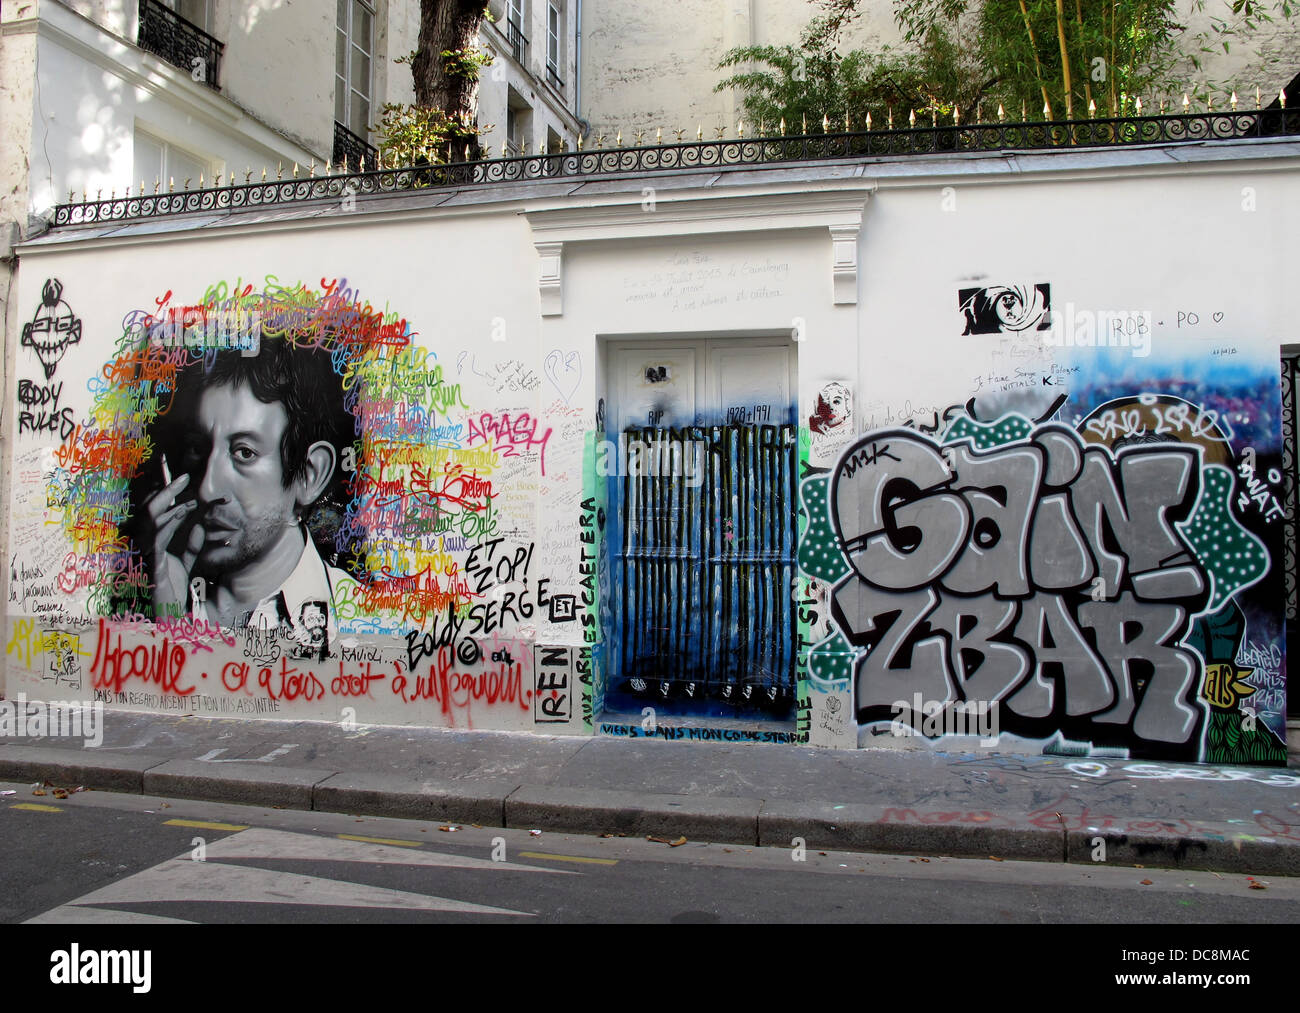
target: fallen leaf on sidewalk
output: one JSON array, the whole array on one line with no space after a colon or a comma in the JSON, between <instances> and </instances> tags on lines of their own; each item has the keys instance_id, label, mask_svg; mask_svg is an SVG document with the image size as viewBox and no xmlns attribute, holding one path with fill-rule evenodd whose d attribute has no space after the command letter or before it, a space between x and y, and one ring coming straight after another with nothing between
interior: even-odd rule
<instances>
[{"instance_id":1,"label":"fallen leaf on sidewalk","mask_svg":"<svg viewBox=\"0 0 1300 1013\"><path fill-rule=\"evenodd\" d=\"M46 791L40 788L36 788L32 794L35 796L44 796L48 794Z\"/></svg>"},{"instance_id":2,"label":"fallen leaf on sidewalk","mask_svg":"<svg viewBox=\"0 0 1300 1013\"><path fill-rule=\"evenodd\" d=\"M1148 879L1145 879L1139 882L1142 885L1153 885L1152 881Z\"/></svg>"},{"instance_id":3,"label":"fallen leaf on sidewalk","mask_svg":"<svg viewBox=\"0 0 1300 1013\"><path fill-rule=\"evenodd\" d=\"M990 860L997 862L1001 862L1005 860L995 856L989 856Z\"/></svg>"},{"instance_id":4,"label":"fallen leaf on sidewalk","mask_svg":"<svg viewBox=\"0 0 1300 1013\"><path fill-rule=\"evenodd\" d=\"M170 803L162 803L159 808L168 808L172 807Z\"/></svg>"},{"instance_id":5,"label":"fallen leaf on sidewalk","mask_svg":"<svg viewBox=\"0 0 1300 1013\"><path fill-rule=\"evenodd\" d=\"M682 836L677 839L669 843L671 847L678 847L687 844L687 837Z\"/></svg>"},{"instance_id":6,"label":"fallen leaf on sidewalk","mask_svg":"<svg viewBox=\"0 0 1300 1013\"><path fill-rule=\"evenodd\" d=\"M55 788L52 793L54 798L61 800L66 800L69 796L69 792L65 789Z\"/></svg>"},{"instance_id":7,"label":"fallen leaf on sidewalk","mask_svg":"<svg viewBox=\"0 0 1300 1013\"><path fill-rule=\"evenodd\" d=\"M931 859L922 857L918 860L923 863L929 863Z\"/></svg>"},{"instance_id":8,"label":"fallen leaf on sidewalk","mask_svg":"<svg viewBox=\"0 0 1300 1013\"><path fill-rule=\"evenodd\" d=\"M443 832L457 832L460 828L454 825L444 825L437 828Z\"/></svg>"},{"instance_id":9,"label":"fallen leaf on sidewalk","mask_svg":"<svg viewBox=\"0 0 1300 1013\"><path fill-rule=\"evenodd\" d=\"M1256 881L1251 881L1248 885L1250 889L1262 890L1267 889L1265 885L1261 883Z\"/></svg>"}]
</instances>

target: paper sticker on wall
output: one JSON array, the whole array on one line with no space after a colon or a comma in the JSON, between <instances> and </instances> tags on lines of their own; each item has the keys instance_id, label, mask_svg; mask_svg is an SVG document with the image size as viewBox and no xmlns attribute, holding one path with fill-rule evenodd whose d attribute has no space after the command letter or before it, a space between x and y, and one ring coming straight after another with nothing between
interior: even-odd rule
<instances>
[{"instance_id":1,"label":"paper sticker on wall","mask_svg":"<svg viewBox=\"0 0 1300 1013\"><path fill-rule=\"evenodd\" d=\"M825 384L819 392L808 419L808 423L811 439L809 463L815 466L829 466L851 439L853 434L853 397L851 385L843 380Z\"/></svg>"}]
</instances>

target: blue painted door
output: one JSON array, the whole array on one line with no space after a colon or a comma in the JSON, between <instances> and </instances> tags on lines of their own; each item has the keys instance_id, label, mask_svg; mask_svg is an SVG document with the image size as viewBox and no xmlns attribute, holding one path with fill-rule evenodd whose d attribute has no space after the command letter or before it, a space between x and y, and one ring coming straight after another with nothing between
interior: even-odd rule
<instances>
[{"instance_id":1,"label":"blue painted door","mask_svg":"<svg viewBox=\"0 0 1300 1013\"><path fill-rule=\"evenodd\" d=\"M793 701L796 620L793 596L796 548L797 439L793 347L789 341L750 339L616 347L611 356L609 432L618 440L619 467L610 480L613 619L609 705L614 709L653 699L673 712L727 715L759 710L786 711Z\"/></svg>"}]
</instances>

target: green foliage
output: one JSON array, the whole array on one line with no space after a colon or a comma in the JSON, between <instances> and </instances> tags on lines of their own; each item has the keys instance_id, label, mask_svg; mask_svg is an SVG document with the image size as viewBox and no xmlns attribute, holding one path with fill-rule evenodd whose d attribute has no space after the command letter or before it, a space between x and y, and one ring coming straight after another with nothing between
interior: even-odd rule
<instances>
[{"instance_id":1,"label":"green foliage","mask_svg":"<svg viewBox=\"0 0 1300 1013\"><path fill-rule=\"evenodd\" d=\"M406 104L388 103L383 108L383 114L378 125L380 157L385 165L407 166L425 164L442 164L448 161L448 145L457 154L462 153L465 145L475 145L481 131L473 125L467 125L449 118L442 110Z\"/></svg>"},{"instance_id":2,"label":"green foliage","mask_svg":"<svg viewBox=\"0 0 1300 1013\"><path fill-rule=\"evenodd\" d=\"M719 83L715 90L734 87L742 92L746 118L774 130L783 118L790 133L802 131L805 118L809 129L820 130L824 115L835 129L842 129L847 114L854 129L859 129L870 111L875 125L883 127L891 110L901 126L913 109L919 115L952 116L954 103L969 111L985 98L987 82L977 64L963 53L948 31L938 27L911 50L882 49L878 54L856 49L843 57L833 51L791 46L757 46L735 49L724 55L720 68L765 64L736 72Z\"/></svg>"},{"instance_id":3,"label":"green foliage","mask_svg":"<svg viewBox=\"0 0 1300 1013\"><path fill-rule=\"evenodd\" d=\"M1218 0L1220 14L1210 13L1208 31L1189 37L1177 17L1178 0L1060 0L1014 0L893 0L893 13L905 39L903 48L838 53L835 45L844 27L860 14L863 0L810 0L816 10L797 45L744 47L727 52L718 67L734 71L715 87L739 89L747 118L773 127L783 117L790 132L801 130L805 117L810 129L820 129L823 116L842 126L846 113L859 128L871 110L875 125L882 125L889 108L900 126L913 108L921 118L950 117L955 103L966 120L981 105L986 119L1000 103L1010 119L1041 117L1046 102L1054 118L1087 117L1090 101L1100 116L1132 113L1136 96L1145 96L1150 110L1155 94L1180 95L1186 89L1201 102L1212 91L1221 106L1231 83L1207 80L1203 72L1202 54L1230 50L1231 41L1251 39L1265 25L1300 14L1296 0ZM1204 14L1207 0L1194 0L1192 11Z\"/></svg>"}]
</instances>

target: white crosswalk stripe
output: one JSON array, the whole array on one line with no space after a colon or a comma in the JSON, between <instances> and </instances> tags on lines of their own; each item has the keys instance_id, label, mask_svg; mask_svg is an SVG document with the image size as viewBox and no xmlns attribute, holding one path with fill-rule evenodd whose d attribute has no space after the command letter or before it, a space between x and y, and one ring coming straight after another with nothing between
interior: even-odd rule
<instances>
[{"instance_id":1,"label":"white crosswalk stripe","mask_svg":"<svg viewBox=\"0 0 1300 1013\"><path fill-rule=\"evenodd\" d=\"M408 866L496 872L519 872L546 875L581 875L570 870L552 869L437 852L260 828L253 828L207 844L205 861L194 861L189 852L85 895L31 919L30 923L60 924L81 923L183 922L176 918L118 910L116 906L168 902L178 903L209 902L321 906L532 917L533 913L466 902L443 897L343 880L224 862L274 860L351 862L367 865Z\"/></svg>"}]
</instances>

